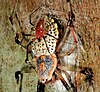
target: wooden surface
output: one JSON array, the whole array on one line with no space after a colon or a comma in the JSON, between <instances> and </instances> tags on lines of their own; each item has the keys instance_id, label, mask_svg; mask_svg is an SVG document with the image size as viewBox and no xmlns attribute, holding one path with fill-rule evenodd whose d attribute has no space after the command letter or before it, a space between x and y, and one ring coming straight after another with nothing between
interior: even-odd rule
<instances>
[{"instance_id":1,"label":"wooden surface","mask_svg":"<svg viewBox=\"0 0 100 92\"><path fill-rule=\"evenodd\" d=\"M18 26L12 26L9 20L9 18L13 12L18 14L19 20L21 20L21 24L20 24L22 28L25 32L30 32L31 26L30 27L28 18L33 9L43 4L45 4L47 8L48 7L56 10L60 10L64 12L65 13L67 13L66 0L22 0L0 0L0 92L18 92L18 86L17 86L15 78L14 79L14 74L16 70L20 70L21 66L23 66L23 65L25 58L25 50L20 47L21 46L16 45L14 37L15 37L16 32L20 32L21 30L18 23L16 19L14 19L14 23ZM94 73L94 92L100 92L100 0L71 0L72 6L76 17L75 24L76 32L80 35L82 42L84 48L86 52L83 56L83 60L81 63L82 66L87 66L92 68ZM23 92L36 92L37 80L37 75L35 72L32 74L24 74L23 85ZM55 92L51 86L47 86L49 87L46 87L46 92Z\"/></svg>"}]
</instances>

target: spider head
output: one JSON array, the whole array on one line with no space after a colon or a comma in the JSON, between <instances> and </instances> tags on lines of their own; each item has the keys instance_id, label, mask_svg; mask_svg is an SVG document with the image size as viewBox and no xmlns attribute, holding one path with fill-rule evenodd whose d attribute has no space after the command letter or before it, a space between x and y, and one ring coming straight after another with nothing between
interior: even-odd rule
<instances>
[{"instance_id":1,"label":"spider head","mask_svg":"<svg viewBox=\"0 0 100 92\"><path fill-rule=\"evenodd\" d=\"M45 29L44 28L44 19L43 19L39 20L39 22L37 23L36 30L36 37L37 39L41 39L46 33Z\"/></svg>"}]
</instances>

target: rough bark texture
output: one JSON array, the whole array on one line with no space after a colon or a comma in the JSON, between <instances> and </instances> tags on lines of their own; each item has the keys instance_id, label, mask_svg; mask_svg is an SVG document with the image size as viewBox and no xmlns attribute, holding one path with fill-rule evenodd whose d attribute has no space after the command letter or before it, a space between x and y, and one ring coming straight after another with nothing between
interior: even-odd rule
<instances>
[{"instance_id":1,"label":"rough bark texture","mask_svg":"<svg viewBox=\"0 0 100 92\"><path fill-rule=\"evenodd\" d=\"M65 1L67 0L0 0L0 92L18 92L18 87L15 80L14 75L16 70L20 70L20 69L24 62L25 58L25 50L21 48L19 47L21 46L16 45L15 40L15 36L16 32L21 32L21 28L26 32L30 32L30 25L28 24L29 20L28 21L28 16L32 11L35 8L41 5L42 4L46 4L46 6L52 8L56 10L60 10L66 13L67 13L67 9ZM83 56L83 59L80 65L90 67L93 69L94 77L93 76L94 82L94 92L100 92L100 48L100 0L71 0L72 5L74 13L75 13L76 19L75 25L76 31L80 36L82 41L83 46L86 52ZM35 72L31 74L24 74L23 85L23 92L36 92L37 80L37 75ZM9 20L9 18L12 14L12 11L14 15L16 11L17 15L18 13L19 20L21 20L20 27L18 22L15 18L13 21L17 26L17 27L12 26ZM53 92L53 88L49 86L49 87L46 88L46 92ZM86 87L87 86L84 86L84 90ZM86 89L85 91L82 92L86 92ZM43 2L46 1L46 3ZM13 27L14 29L11 28Z\"/></svg>"}]
</instances>

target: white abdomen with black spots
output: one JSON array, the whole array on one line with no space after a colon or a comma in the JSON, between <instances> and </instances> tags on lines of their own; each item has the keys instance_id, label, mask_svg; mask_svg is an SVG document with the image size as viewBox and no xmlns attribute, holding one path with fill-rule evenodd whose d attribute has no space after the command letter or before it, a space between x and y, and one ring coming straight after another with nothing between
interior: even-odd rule
<instances>
[{"instance_id":1,"label":"white abdomen with black spots","mask_svg":"<svg viewBox=\"0 0 100 92\"><path fill-rule=\"evenodd\" d=\"M47 34L43 36L44 37L40 39L42 40L38 41L38 39L35 40L32 45L32 51L34 55L38 57L42 55L49 55L55 52L56 45L59 33L57 24L55 23L54 22L53 20L47 30L49 32Z\"/></svg>"}]
</instances>

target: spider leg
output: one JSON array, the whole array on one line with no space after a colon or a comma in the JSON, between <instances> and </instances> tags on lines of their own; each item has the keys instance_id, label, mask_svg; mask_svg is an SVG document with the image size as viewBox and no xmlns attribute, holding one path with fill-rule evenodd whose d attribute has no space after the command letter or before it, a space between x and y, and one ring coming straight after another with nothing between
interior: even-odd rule
<instances>
[{"instance_id":1,"label":"spider leg","mask_svg":"<svg viewBox=\"0 0 100 92\"><path fill-rule=\"evenodd\" d=\"M32 34L26 34L22 32L23 37L20 42L19 38L19 34L17 33L16 32L15 42L20 45L24 48L26 49L26 57L25 62L27 63L29 60L28 59L29 47L32 43L33 42L37 39L35 38L26 45L25 46L21 44L22 42L25 38L25 36L32 36Z\"/></svg>"},{"instance_id":2,"label":"spider leg","mask_svg":"<svg viewBox=\"0 0 100 92\"><path fill-rule=\"evenodd\" d=\"M28 42L29 40L24 37L34 36L32 35L34 34L26 34L23 32L21 32L22 36L22 38L23 39L19 40L19 33L16 33L15 40L16 43L20 45L24 48L27 49L27 46L22 44L22 43L24 40Z\"/></svg>"},{"instance_id":3,"label":"spider leg","mask_svg":"<svg viewBox=\"0 0 100 92\"><path fill-rule=\"evenodd\" d=\"M93 72L91 68L89 67L78 67L77 70L78 68L76 78L76 82L77 88L79 88L83 89L83 88L82 84L80 87L80 84L84 81L85 84L86 82L87 86L86 92L90 90L92 91L90 92L94 92L95 88L94 90L93 81L94 83L93 78ZM77 80L77 78L78 78L78 79Z\"/></svg>"},{"instance_id":4,"label":"spider leg","mask_svg":"<svg viewBox=\"0 0 100 92\"><path fill-rule=\"evenodd\" d=\"M71 79L71 77L65 70L61 71L66 75L66 79L67 78L70 85L70 90L73 92L77 92L77 90L74 84ZM74 69L74 71L75 71L75 70Z\"/></svg>"},{"instance_id":5,"label":"spider leg","mask_svg":"<svg viewBox=\"0 0 100 92\"><path fill-rule=\"evenodd\" d=\"M55 37L50 34L47 33L47 35L52 37L57 40L59 39Z\"/></svg>"},{"instance_id":6,"label":"spider leg","mask_svg":"<svg viewBox=\"0 0 100 92\"><path fill-rule=\"evenodd\" d=\"M10 23L13 25L14 24L13 17L15 16L16 8L16 7L18 3L16 3L16 5L14 7L10 17L9 18Z\"/></svg>"},{"instance_id":7,"label":"spider leg","mask_svg":"<svg viewBox=\"0 0 100 92\"><path fill-rule=\"evenodd\" d=\"M62 39L62 40L59 44L56 49L56 52L59 52L64 43L64 41L65 41L68 34L69 28L69 26L67 26L67 28L63 38Z\"/></svg>"},{"instance_id":8,"label":"spider leg","mask_svg":"<svg viewBox=\"0 0 100 92\"><path fill-rule=\"evenodd\" d=\"M68 38L70 34L71 30L69 29L74 29L69 27L71 26L68 26L69 22L68 24L67 22L67 27L64 34L64 36L61 40L61 41L58 45L56 49L56 52L59 52L62 47L66 42L66 41ZM75 32L72 32L72 34L74 38L74 44L72 45L76 45L67 52L61 53L61 54L70 55L74 50L77 46L76 42L77 44L77 42L75 34ZM62 56L64 55L60 55Z\"/></svg>"},{"instance_id":9,"label":"spider leg","mask_svg":"<svg viewBox=\"0 0 100 92\"><path fill-rule=\"evenodd\" d=\"M35 38L27 44L26 49L26 57L25 62L28 63L29 62L28 58L29 48L29 46L37 39Z\"/></svg>"},{"instance_id":10,"label":"spider leg","mask_svg":"<svg viewBox=\"0 0 100 92\"><path fill-rule=\"evenodd\" d=\"M42 5L37 8L33 10L33 11L29 16L29 22L32 26L36 26L32 23L31 17L32 18L33 13L34 13L40 9L41 9L43 10ZM37 17L39 17L40 20L39 14ZM40 10L40 11L41 11L42 10Z\"/></svg>"},{"instance_id":11,"label":"spider leg","mask_svg":"<svg viewBox=\"0 0 100 92\"><path fill-rule=\"evenodd\" d=\"M62 71L67 71L65 70L72 71L76 71L77 67L75 65L71 65L64 63L62 64L64 65L59 65L58 68Z\"/></svg>"},{"instance_id":12,"label":"spider leg","mask_svg":"<svg viewBox=\"0 0 100 92\"><path fill-rule=\"evenodd\" d=\"M51 80L47 81L46 84L49 83L53 83L57 80L60 80L66 89L67 90L72 92L76 92L76 89L74 85L71 80L70 76L65 70L61 70L60 71L59 66L55 71L53 75ZM62 75L63 72L68 80L68 82L67 82L63 76ZM68 83L69 82L69 85Z\"/></svg>"},{"instance_id":13,"label":"spider leg","mask_svg":"<svg viewBox=\"0 0 100 92\"><path fill-rule=\"evenodd\" d=\"M61 71L57 68L55 71L55 72L57 75L58 79L60 79L62 83L68 91L69 89L70 91L70 88L68 84L65 80L61 74Z\"/></svg>"},{"instance_id":14,"label":"spider leg","mask_svg":"<svg viewBox=\"0 0 100 92\"><path fill-rule=\"evenodd\" d=\"M60 51L60 50L63 45L65 40L66 40L66 36L67 38L69 34L68 35L68 31L70 34L69 30L70 32L69 28L70 30L71 28L74 39L75 43L76 42L76 38L75 35L74 30L73 26L74 28L73 23L74 19L75 21L75 16L73 12L72 13L72 9L71 4L69 0L67 0L68 4L68 21L66 25L67 25L67 27L64 34L64 37L63 37L61 42L58 46L56 50L58 51L56 52Z\"/></svg>"},{"instance_id":15,"label":"spider leg","mask_svg":"<svg viewBox=\"0 0 100 92\"><path fill-rule=\"evenodd\" d=\"M45 84L41 82L38 80L37 91L38 92L45 92Z\"/></svg>"},{"instance_id":16,"label":"spider leg","mask_svg":"<svg viewBox=\"0 0 100 92\"><path fill-rule=\"evenodd\" d=\"M73 53L77 46L76 45L73 47L71 47L69 51L66 51L58 53L58 56L61 57L68 56L72 53Z\"/></svg>"},{"instance_id":17,"label":"spider leg","mask_svg":"<svg viewBox=\"0 0 100 92\"><path fill-rule=\"evenodd\" d=\"M68 80L68 83L70 87L70 89L72 92L76 92L77 90L75 84L72 82L71 77L67 71L75 72L77 68L76 68L76 66L73 65L69 65L69 64L64 63L62 65L58 65L58 69L60 69L61 73L63 73L66 76L66 78ZM67 70L67 71L66 71Z\"/></svg>"},{"instance_id":18,"label":"spider leg","mask_svg":"<svg viewBox=\"0 0 100 92\"><path fill-rule=\"evenodd\" d=\"M13 26L13 18L12 14L9 18L9 20Z\"/></svg>"},{"instance_id":19,"label":"spider leg","mask_svg":"<svg viewBox=\"0 0 100 92\"><path fill-rule=\"evenodd\" d=\"M43 39L46 45L48 52L51 54L48 47L44 36Z\"/></svg>"},{"instance_id":20,"label":"spider leg","mask_svg":"<svg viewBox=\"0 0 100 92\"><path fill-rule=\"evenodd\" d=\"M20 71L16 71L15 74L15 78L18 85L19 83L19 92L22 92L22 86L23 74L26 73L32 73L35 69L35 67L30 63L29 63L20 69L22 70Z\"/></svg>"},{"instance_id":21,"label":"spider leg","mask_svg":"<svg viewBox=\"0 0 100 92\"><path fill-rule=\"evenodd\" d=\"M22 39L20 41L19 36L19 34L17 32L15 38L15 42L20 45L24 48L27 49L25 45L22 44L22 43L24 40L28 42L29 40L24 37L29 36L33 36L33 34L26 34L22 31L21 33L22 35ZM10 15L9 19L12 25L14 24L13 21L13 17L14 15L17 20L19 26L21 30L22 30L22 28L21 23L17 14L16 12L15 14L13 10L11 17Z\"/></svg>"},{"instance_id":22,"label":"spider leg","mask_svg":"<svg viewBox=\"0 0 100 92\"><path fill-rule=\"evenodd\" d=\"M16 33L15 40L16 43L20 45L24 48L26 49L26 46L22 45L22 41L24 40L24 36L20 41L19 39L19 35L20 34Z\"/></svg>"},{"instance_id":23,"label":"spider leg","mask_svg":"<svg viewBox=\"0 0 100 92\"><path fill-rule=\"evenodd\" d=\"M93 83L93 72L91 68L86 67L82 69L81 68L80 73L81 73L85 75L86 76L85 80L89 82L90 85L94 84Z\"/></svg>"},{"instance_id":24,"label":"spider leg","mask_svg":"<svg viewBox=\"0 0 100 92\"><path fill-rule=\"evenodd\" d=\"M15 76L17 84L19 83L19 74L21 77L21 81L23 78L23 73L22 75L21 71L16 71L15 74Z\"/></svg>"},{"instance_id":25,"label":"spider leg","mask_svg":"<svg viewBox=\"0 0 100 92\"><path fill-rule=\"evenodd\" d=\"M23 74L22 75L21 71L17 71L15 73L15 77L18 85L19 83L19 77L22 77L20 79L20 83L19 92L22 92L22 86Z\"/></svg>"},{"instance_id":26,"label":"spider leg","mask_svg":"<svg viewBox=\"0 0 100 92\"><path fill-rule=\"evenodd\" d=\"M74 26L72 27L70 27L70 29L72 33L74 39L74 43L77 44L77 38L76 38Z\"/></svg>"},{"instance_id":27,"label":"spider leg","mask_svg":"<svg viewBox=\"0 0 100 92\"><path fill-rule=\"evenodd\" d=\"M74 38L74 42L77 43L77 40L75 34L75 29L73 23L75 20L75 15L72 10L72 7L70 1L68 1L68 18L70 29L72 32L72 34Z\"/></svg>"}]
</instances>

